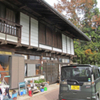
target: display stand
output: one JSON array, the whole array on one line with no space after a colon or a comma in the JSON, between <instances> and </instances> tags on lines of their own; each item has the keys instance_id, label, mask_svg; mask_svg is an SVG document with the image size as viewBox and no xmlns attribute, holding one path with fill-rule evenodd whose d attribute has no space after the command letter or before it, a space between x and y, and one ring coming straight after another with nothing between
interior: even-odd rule
<instances>
[{"instance_id":1,"label":"display stand","mask_svg":"<svg viewBox=\"0 0 100 100\"><path fill-rule=\"evenodd\" d=\"M19 95L27 94L27 90L26 83L25 82L21 82L20 84L19 82Z\"/></svg>"},{"instance_id":2,"label":"display stand","mask_svg":"<svg viewBox=\"0 0 100 100\"><path fill-rule=\"evenodd\" d=\"M37 87L37 85L36 87L33 79L32 81L28 83L28 87L27 85L28 91L30 89L32 92L32 94L40 92L40 91Z\"/></svg>"}]
</instances>

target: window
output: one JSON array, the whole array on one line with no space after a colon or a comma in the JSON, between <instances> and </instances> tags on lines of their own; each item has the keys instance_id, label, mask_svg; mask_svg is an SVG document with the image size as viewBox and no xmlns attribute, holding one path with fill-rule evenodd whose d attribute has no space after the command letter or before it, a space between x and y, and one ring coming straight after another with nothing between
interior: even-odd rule
<instances>
[{"instance_id":1,"label":"window","mask_svg":"<svg viewBox=\"0 0 100 100\"><path fill-rule=\"evenodd\" d=\"M25 64L25 77L30 77L34 76L39 75L41 74L40 65L41 64Z\"/></svg>"},{"instance_id":2,"label":"window","mask_svg":"<svg viewBox=\"0 0 100 100\"><path fill-rule=\"evenodd\" d=\"M30 60L35 60L35 56L30 56Z\"/></svg>"},{"instance_id":3,"label":"window","mask_svg":"<svg viewBox=\"0 0 100 100\"><path fill-rule=\"evenodd\" d=\"M31 56L30 54L30 60L40 60L40 56Z\"/></svg>"},{"instance_id":4,"label":"window","mask_svg":"<svg viewBox=\"0 0 100 100\"><path fill-rule=\"evenodd\" d=\"M50 57L43 57L43 60L50 60Z\"/></svg>"},{"instance_id":5,"label":"window","mask_svg":"<svg viewBox=\"0 0 100 100\"><path fill-rule=\"evenodd\" d=\"M95 79L96 79L100 77L99 70L97 69L95 69L94 75Z\"/></svg>"},{"instance_id":6,"label":"window","mask_svg":"<svg viewBox=\"0 0 100 100\"><path fill-rule=\"evenodd\" d=\"M50 60L49 56L48 58L47 56L47 60Z\"/></svg>"},{"instance_id":7,"label":"window","mask_svg":"<svg viewBox=\"0 0 100 100\"><path fill-rule=\"evenodd\" d=\"M43 60L46 60L46 57L43 57Z\"/></svg>"},{"instance_id":8,"label":"window","mask_svg":"<svg viewBox=\"0 0 100 100\"><path fill-rule=\"evenodd\" d=\"M57 58L54 59L57 61Z\"/></svg>"},{"instance_id":9,"label":"window","mask_svg":"<svg viewBox=\"0 0 100 100\"><path fill-rule=\"evenodd\" d=\"M40 56L36 56L36 60L40 60Z\"/></svg>"},{"instance_id":10,"label":"window","mask_svg":"<svg viewBox=\"0 0 100 100\"><path fill-rule=\"evenodd\" d=\"M62 62L62 58L59 58L59 62Z\"/></svg>"},{"instance_id":11,"label":"window","mask_svg":"<svg viewBox=\"0 0 100 100\"><path fill-rule=\"evenodd\" d=\"M75 67L77 66L73 67L75 66L71 67L72 66L68 67L63 67L61 71L62 71L61 74L61 78L62 80L69 79L71 80L72 79L79 81L84 81L85 82L89 81L89 78L91 78L91 73L89 68L84 66L82 67Z\"/></svg>"},{"instance_id":12,"label":"window","mask_svg":"<svg viewBox=\"0 0 100 100\"><path fill-rule=\"evenodd\" d=\"M51 58L51 60L54 60L54 58Z\"/></svg>"}]
</instances>

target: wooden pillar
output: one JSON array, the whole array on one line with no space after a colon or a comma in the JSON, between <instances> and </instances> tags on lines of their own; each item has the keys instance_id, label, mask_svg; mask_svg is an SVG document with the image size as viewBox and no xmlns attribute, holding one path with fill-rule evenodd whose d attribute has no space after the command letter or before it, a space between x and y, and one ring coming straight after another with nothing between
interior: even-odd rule
<instances>
[{"instance_id":1,"label":"wooden pillar","mask_svg":"<svg viewBox=\"0 0 100 100\"><path fill-rule=\"evenodd\" d=\"M21 44L21 40L22 36L21 38L22 32L22 25L18 30L18 34L19 42L18 40L19 44Z\"/></svg>"},{"instance_id":2,"label":"wooden pillar","mask_svg":"<svg viewBox=\"0 0 100 100\"><path fill-rule=\"evenodd\" d=\"M59 82L60 84L60 80L61 76L60 73L61 69L61 65L59 61L59 57L57 57L58 62L59 66L58 73L59 78Z\"/></svg>"},{"instance_id":3,"label":"wooden pillar","mask_svg":"<svg viewBox=\"0 0 100 100\"><path fill-rule=\"evenodd\" d=\"M41 63L40 69L40 73L43 74L43 56L41 56L40 59L40 65Z\"/></svg>"},{"instance_id":4,"label":"wooden pillar","mask_svg":"<svg viewBox=\"0 0 100 100\"><path fill-rule=\"evenodd\" d=\"M73 61L73 56L70 56L69 59L70 59L69 64L73 64L72 59Z\"/></svg>"},{"instance_id":5,"label":"wooden pillar","mask_svg":"<svg viewBox=\"0 0 100 100\"><path fill-rule=\"evenodd\" d=\"M59 64L59 84L61 81L61 70L62 64Z\"/></svg>"}]
</instances>

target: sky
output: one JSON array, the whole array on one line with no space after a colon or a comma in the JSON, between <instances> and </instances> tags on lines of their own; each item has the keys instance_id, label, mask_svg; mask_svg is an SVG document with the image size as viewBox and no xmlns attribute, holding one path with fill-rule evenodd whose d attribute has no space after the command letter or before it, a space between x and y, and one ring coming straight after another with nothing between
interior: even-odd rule
<instances>
[{"instance_id":1,"label":"sky","mask_svg":"<svg viewBox=\"0 0 100 100\"><path fill-rule=\"evenodd\" d=\"M55 4L53 3L57 3L57 0L44 0L47 2L52 6ZM97 6L100 10L100 0L97 0L98 4Z\"/></svg>"}]
</instances>

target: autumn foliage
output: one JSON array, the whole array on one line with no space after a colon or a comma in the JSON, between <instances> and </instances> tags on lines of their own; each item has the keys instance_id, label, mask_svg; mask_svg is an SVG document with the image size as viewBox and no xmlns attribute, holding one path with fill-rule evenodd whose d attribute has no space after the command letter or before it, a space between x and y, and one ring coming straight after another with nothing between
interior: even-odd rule
<instances>
[{"instance_id":1,"label":"autumn foliage","mask_svg":"<svg viewBox=\"0 0 100 100\"><path fill-rule=\"evenodd\" d=\"M86 12L87 14L87 9L91 9L94 5L96 1L94 0L58 0L58 3L56 4L54 4L54 8L56 8L58 12L59 12L65 15L67 19L69 19L72 23L78 27L82 26L80 25L82 18L82 14L83 16Z\"/></svg>"},{"instance_id":2,"label":"autumn foliage","mask_svg":"<svg viewBox=\"0 0 100 100\"><path fill-rule=\"evenodd\" d=\"M93 54L91 50L92 49L87 49L86 51L85 49L85 54Z\"/></svg>"}]
</instances>

